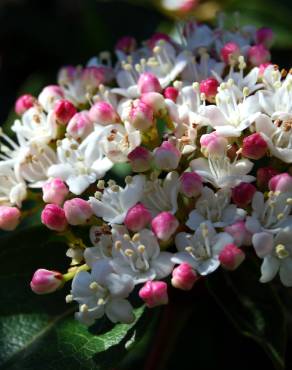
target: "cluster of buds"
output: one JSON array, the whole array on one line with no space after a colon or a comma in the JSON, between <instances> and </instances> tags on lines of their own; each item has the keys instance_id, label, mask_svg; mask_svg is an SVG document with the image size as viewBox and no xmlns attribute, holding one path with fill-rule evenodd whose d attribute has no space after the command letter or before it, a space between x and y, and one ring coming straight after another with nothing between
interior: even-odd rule
<instances>
[{"instance_id":1,"label":"cluster of buds","mask_svg":"<svg viewBox=\"0 0 292 370\"><path fill-rule=\"evenodd\" d=\"M51 293L73 279L70 293L66 298L67 302L78 301L79 310L75 317L88 326L105 313L111 321L129 323L134 319L133 308L127 297L135 290L149 308L168 303L168 282L176 289L187 291L195 288L197 280L221 268L230 271L239 270L246 257L246 248L263 260L260 282L269 282L278 273L284 286L292 286L292 214L292 107L291 102L292 76L270 63L270 50L274 34L269 28L237 27L235 32L230 30L220 20L218 28L188 21L180 30L181 44L162 32L155 34L140 47L133 37L124 37L116 43L117 64L112 64L110 53L103 52L84 67L65 66L58 73L58 84L45 87L38 97L25 94L16 101L15 110L19 117L12 126L18 141L14 141L1 131L0 192L0 228L7 231L15 229L20 221L22 203L31 197L31 188L42 188L43 208L40 221L48 228L58 233L68 245L67 256L71 267L64 274L44 269L37 270L31 282L31 289L38 294ZM115 170L121 166L128 171L125 179L115 178Z\"/></svg>"}]
</instances>

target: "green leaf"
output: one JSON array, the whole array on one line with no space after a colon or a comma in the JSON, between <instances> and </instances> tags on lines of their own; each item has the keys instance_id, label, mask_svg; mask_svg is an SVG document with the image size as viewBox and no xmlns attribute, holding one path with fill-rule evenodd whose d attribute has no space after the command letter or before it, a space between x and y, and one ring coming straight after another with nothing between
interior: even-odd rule
<instances>
[{"instance_id":1,"label":"green leaf","mask_svg":"<svg viewBox=\"0 0 292 370\"><path fill-rule=\"evenodd\" d=\"M120 356L127 352L125 345L129 339L135 340L134 331L139 329L138 322L144 311L143 306L135 310L136 320L132 325L120 324L111 327L110 331L105 331L109 327L101 320L94 328L89 329L77 322L74 318L75 305L65 305L64 298L67 289L45 296L37 296L30 291L29 282L34 271L40 267L65 271L66 262L65 255L66 247L60 242L48 242L51 232L42 227L36 227L9 234L4 234L0 238L0 368L9 370L24 369L60 370L69 369L106 369L118 360ZM98 329L98 335L93 333Z\"/></svg>"},{"instance_id":2,"label":"green leaf","mask_svg":"<svg viewBox=\"0 0 292 370\"><path fill-rule=\"evenodd\" d=\"M245 336L252 338L261 346L272 361L276 370L285 369L286 332L287 328L285 312L277 294L275 290L271 284L263 284L259 283L259 266L252 265L253 261L246 261L236 272L229 273L222 271L208 277L207 284L210 292L214 297L225 313L237 329Z\"/></svg>"}]
</instances>

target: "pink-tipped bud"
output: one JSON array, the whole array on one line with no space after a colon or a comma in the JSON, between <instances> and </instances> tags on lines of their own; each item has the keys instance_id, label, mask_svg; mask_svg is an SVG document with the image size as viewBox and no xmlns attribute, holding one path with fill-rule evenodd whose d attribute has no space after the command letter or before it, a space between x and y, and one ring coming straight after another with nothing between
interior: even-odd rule
<instances>
[{"instance_id":1,"label":"pink-tipped bud","mask_svg":"<svg viewBox=\"0 0 292 370\"><path fill-rule=\"evenodd\" d=\"M262 77L263 77L265 71L267 67L271 66L273 64L269 62L266 63L264 63L260 64L259 69L259 76Z\"/></svg>"},{"instance_id":2,"label":"pink-tipped bud","mask_svg":"<svg viewBox=\"0 0 292 370\"><path fill-rule=\"evenodd\" d=\"M165 211L160 213L154 218L153 219L151 223L152 230L158 239L165 241L169 240L172 235L174 234L177 229L179 225L179 223L175 216L168 212Z\"/></svg>"},{"instance_id":3,"label":"pink-tipped bud","mask_svg":"<svg viewBox=\"0 0 292 370\"><path fill-rule=\"evenodd\" d=\"M248 158L252 159L257 160L261 158L266 154L268 147L267 143L263 138L260 133L255 133L248 136L243 139L242 151L242 155Z\"/></svg>"},{"instance_id":4,"label":"pink-tipped bud","mask_svg":"<svg viewBox=\"0 0 292 370\"><path fill-rule=\"evenodd\" d=\"M163 110L164 110L166 106L164 97L159 93L155 92L148 92L150 93L146 93L142 94L140 100L148 106L151 107L154 113L154 114L158 113Z\"/></svg>"},{"instance_id":5,"label":"pink-tipped bud","mask_svg":"<svg viewBox=\"0 0 292 370\"><path fill-rule=\"evenodd\" d=\"M93 123L89 117L88 113L87 111L83 111L77 113L72 117L67 126L66 131L70 136L76 140L81 140L88 136L94 129L94 127Z\"/></svg>"},{"instance_id":6,"label":"pink-tipped bud","mask_svg":"<svg viewBox=\"0 0 292 370\"><path fill-rule=\"evenodd\" d=\"M202 177L195 172L185 172L181 175L180 180L180 192L184 195L188 197L196 197L201 194L202 189L203 189Z\"/></svg>"},{"instance_id":7,"label":"pink-tipped bud","mask_svg":"<svg viewBox=\"0 0 292 370\"><path fill-rule=\"evenodd\" d=\"M20 96L16 101L15 106L15 110L16 114L21 115L24 113L35 104L36 100L33 96L29 94L27 94Z\"/></svg>"},{"instance_id":8,"label":"pink-tipped bud","mask_svg":"<svg viewBox=\"0 0 292 370\"><path fill-rule=\"evenodd\" d=\"M181 157L181 153L172 143L168 141L163 141L165 142L162 142L161 146L155 149L154 154L154 162L157 168L159 169L168 171L173 170L177 168Z\"/></svg>"},{"instance_id":9,"label":"pink-tipped bud","mask_svg":"<svg viewBox=\"0 0 292 370\"><path fill-rule=\"evenodd\" d=\"M227 64L229 64L237 60L240 55L240 47L234 42L227 42L222 48L220 52L221 57L223 61Z\"/></svg>"},{"instance_id":10,"label":"pink-tipped bud","mask_svg":"<svg viewBox=\"0 0 292 370\"><path fill-rule=\"evenodd\" d=\"M151 167L152 156L150 151L142 146L138 146L132 151L128 154L128 158L131 165L133 171L136 172L143 172L148 171Z\"/></svg>"},{"instance_id":11,"label":"pink-tipped bud","mask_svg":"<svg viewBox=\"0 0 292 370\"><path fill-rule=\"evenodd\" d=\"M148 129L152 126L154 121L153 114L153 109L142 101L138 99L132 107L129 114L129 120L132 125L137 129L143 131L147 130Z\"/></svg>"},{"instance_id":12,"label":"pink-tipped bud","mask_svg":"<svg viewBox=\"0 0 292 370\"><path fill-rule=\"evenodd\" d=\"M101 102L96 102L91 108L89 111L89 116L92 121L102 125L106 125L116 123L119 121L119 117L116 111L110 103L103 101L99 101Z\"/></svg>"},{"instance_id":13,"label":"pink-tipped bud","mask_svg":"<svg viewBox=\"0 0 292 370\"><path fill-rule=\"evenodd\" d=\"M245 257L245 253L239 248L236 245L232 244L227 244L221 252L220 252L219 256L219 260L221 264L221 265L224 269L232 271L238 268L240 264L244 261Z\"/></svg>"},{"instance_id":14,"label":"pink-tipped bud","mask_svg":"<svg viewBox=\"0 0 292 370\"><path fill-rule=\"evenodd\" d=\"M257 170L257 176L256 174L257 180L257 185L260 189L265 190L268 186L268 184L271 178L279 174L279 171L271 167L262 167Z\"/></svg>"},{"instance_id":15,"label":"pink-tipped bud","mask_svg":"<svg viewBox=\"0 0 292 370\"><path fill-rule=\"evenodd\" d=\"M32 279L30 283L30 286L33 292L37 294L46 294L51 293L57 290L63 283L63 276L60 272L47 270L45 269L38 269L34 274Z\"/></svg>"},{"instance_id":16,"label":"pink-tipped bud","mask_svg":"<svg viewBox=\"0 0 292 370\"><path fill-rule=\"evenodd\" d=\"M59 206L55 204L47 204L43 210L41 214L41 219L42 223L50 229L52 230L59 231L63 231L65 230L67 226L67 222L64 210Z\"/></svg>"},{"instance_id":17,"label":"pink-tipped bud","mask_svg":"<svg viewBox=\"0 0 292 370\"><path fill-rule=\"evenodd\" d=\"M115 46L115 49L123 52L126 54L128 54L132 52L136 49L137 43L134 37L130 36L124 36L118 40Z\"/></svg>"},{"instance_id":18,"label":"pink-tipped bud","mask_svg":"<svg viewBox=\"0 0 292 370\"><path fill-rule=\"evenodd\" d=\"M44 184L42 188L43 194L43 201L46 203L50 203L60 205L62 205L65 199L69 192L68 188L62 180L58 178L49 181Z\"/></svg>"},{"instance_id":19,"label":"pink-tipped bud","mask_svg":"<svg viewBox=\"0 0 292 370\"><path fill-rule=\"evenodd\" d=\"M46 87L42 90L42 91L38 97L38 101L47 112L52 109L53 109L56 102L57 101L64 98L64 94L62 89L60 86L56 85L50 85Z\"/></svg>"},{"instance_id":20,"label":"pink-tipped bud","mask_svg":"<svg viewBox=\"0 0 292 370\"><path fill-rule=\"evenodd\" d=\"M105 82L105 78L103 70L99 68L94 66L92 66L84 68L81 74L81 80L84 84L85 85L87 90L94 90L101 84Z\"/></svg>"},{"instance_id":21,"label":"pink-tipped bud","mask_svg":"<svg viewBox=\"0 0 292 370\"><path fill-rule=\"evenodd\" d=\"M214 78L207 78L209 79L202 80L200 83L200 92L204 94L209 102L214 102L215 95L216 96L219 85L218 81Z\"/></svg>"},{"instance_id":22,"label":"pink-tipped bud","mask_svg":"<svg viewBox=\"0 0 292 370\"><path fill-rule=\"evenodd\" d=\"M147 226L150 222L152 217L151 218L151 214L149 211L142 203L138 203L129 209L125 218L124 223L127 228L132 231L136 232L141 230Z\"/></svg>"},{"instance_id":23,"label":"pink-tipped bud","mask_svg":"<svg viewBox=\"0 0 292 370\"><path fill-rule=\"evenodd\" d=\"M269 61L271 57L269 50L267 50L265 46L261 44L257 45L255 45L250 47L248 51L248 59L250 63L254 66L258 66Z\"/></svg>"},{"instance_id":24,"label":"pink-tipped bud","mask_svg":"<svg viewBox=\"0 0 292 370\"><path fill-rule=\"evenodd\" d=\"M69 101L65 99L61 99L56 102L56 103L54 107L54 114L56 118L58 123L62 125L67 125L67 124L72 117L77 113L77 110L73 104Z\"/></svg>"},{"instance_id":25,"label":"pink-tipped bud","mask_svg":"<svg viewBox=\"0 0 292 370\"><path fill-rule=\"evenodd\" d=\"M221 156L225 155L228 143L227 139L217 134L217 132L213 132L211 133L202 135L200 139L201 149L202 153L207 157L209 156L207 155L216 156Z\"/></svg>"},{"instance_id":26,"label":"pink-tipped bud","mask_svg":"<svg viewBox=\"0 0 292 370\"><path fill-rule=\"evenodd\" d=\"M157 306L167 304L168 302L167 284L165 282L161 281L147 281L144 285L140 290L139 293L139 297L146 303L147 307L151 308Z\"/></svg>"},{"instance_id":27,"label":"pink-tipped bud","mask_svg":"<svg viewBox=\"0 0 292 370\"><path fill-rule=\"evenodd\" d=\"M274 39L274 34L271 28L267 27L261 27L263 28L259 28L256 32L256 37L255 35L256 40L256 44L262 44L268 48L272 46Z\"/></svg>"},{"instance_id":28,"label":"pink-tipped bud","mask_svg":"<svg viewBox=\"0 0 292 370\"><path fill-rule=\"evenodd\" d=\"M174 102L176 102L178 95L179 91L175 87L169 86L171 87L167 87L163 92L164 97L167 99L169 99L173 101Z\"/></svg>"},{"instance_id":29,"label":"pink-tipped bud","mask_svg":"<svg viewBox=\"0 0 292 370\"><path fill-rule=\"evenodd\" d=\"M169 43L171 43L171 39L168 34L158 32L156 33L154 33L151 38L147 41L147 46L152 50L156 45L159 41L165 41Z\"/></svg>"},{"instance_id":30,"label":"pink-tipped bud","mask_svg":"<svg viewBox=\"0 0 292 370\"><path fill-rule=\"evenodd\" d=\"M160 83L157 77L152 73L148 72L145 72L141 74L138 81L138 87L141 94L151 92L161 92L162 90Z\"/></svg>"},{"instance_id":31,"label":"pink-tipped bud","mask_svg":"<svg viewBox=\"0 0 292 370\"><path fill-rule=\"evenodd\" d=\"M249 183L243 182L242 181L239 185L235 186L232 190L232 199L235 204L240 207L246 207L251 201L256 191L257 190L255 186Z\"/></svg>"},{"instance_id":32,"label":"pink-tipped bud","mask_svg":"<svg viewBox=\"0 0 292 370\"><path fill-rule=\"evenodd\" d=\"M69 200L64 203L64 209L65 215L67 220L70 225L81 225L85 223L90 219L93 214L93 212L90 203L80 198L75 198L70 200Z\"/></svg>"},{"instance_id":33,"label":"pink-tipped bud","mask_svg":"<svg viewBox=\"0 0 292 370\"><path fill-rule=\"evenodd\" d=\"M240 220L231 225L224 228L224 231L228 233L233 237L234 241L235 244L239 246L243 246L241 245L247 246L251 245L252 234L248 231L245 225L245 221Z\"/></svg>"},{"instance_id":34,"label":"pink-tipped bud","mask_svg":"<svg viewBox=\"0 0 292 370\"><path fill-rule=\"evenodd\" d=\"M184 0L181 4L178 9L179 12L184 13L188 13L192 11L198 6L199 0Z\"/></svg>"},{"instance_id":35,"label":"pink-tipped bud","mask_svg":"<svg viewBox=\"0 0 292 370\"><path fill-rule=\"evenodd\" d=\"M187 263L182 263L177 267L173 269L171 282L174 287L179 289L186 290L191 290L193 286L198 279L198 276L195 270Z\"/></svg>"},{"instance_id":36,"label":"pink-tipped bud","mask_svg":"<svg viewBox=\"0 0 292 370\"><path fill-rule=\"evenodd\" d=\"M18 208L14 207L6 206L0 206L0 228L1 230L10 231L14 230L18 225L19 223L21 214Z\"/></svg>"},{"instance_id":37,"label":"pink-tipped bud","mask_svg":"<svg viewBox=\"0 0 292 370\"><path fill-rule=\"evenodd\" d=\"M291 193L292 191L292 176L291 176L287 173L281 173L271 178L268 185L270 190L273 191L287 192Z\"/></svg>"}]
</instances>

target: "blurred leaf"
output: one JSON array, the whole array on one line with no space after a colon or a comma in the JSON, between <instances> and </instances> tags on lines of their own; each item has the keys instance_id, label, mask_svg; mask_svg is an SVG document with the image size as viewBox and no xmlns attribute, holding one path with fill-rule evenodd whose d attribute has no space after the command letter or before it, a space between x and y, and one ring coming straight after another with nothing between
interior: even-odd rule
<instances>
[{"instance_id":1,"label":"blurred leaf","mask_svg":"<svg viewBox=\"0 0 292 370\"><path fill-rule=\"evenodd\" d=\"M271 284L262 284L258 282L258 268L254 269L251 261L246 261L238 270L232 273L222 272L210 277L207 281L207 286L219 305L234 325L243 335L251 338L257 342L265 351L268 356L272 361L276 370L285 369L286 332L287 328L286 321L286 317L283 308L279 299Z\"/></svg>"},{"instance_id":2,"label":"blurred leaf","mask_svg":"<svg viewBox=\"0 0 292 370\"><path fill-rule=\"evenodd\" d=\"M58 242L48 243L50 232L41 226L4 235L0 236L0 295L1 299L0 312L0 369L41 369L45 370L54 369L101 369L106 368L118 360L118 356L126 351L125 344L133 335L133 330L138 328L136 324L144 311L143 306L135 310L136 321L133 325L117 324L106 332L99 326L99 335L95 335L92 330L88 329L74 320L73 313L76 307L66 305L64 301L66 289L47 296L37 296L30 291L29 282L35 269L40 267L64 271L66 263L64 258L65 252L64 245ZM104 363L103 354L106 358L106 366ZM103 324L98 322L97 326ZM111 351L106 354L106 350Z\"/></svg>"}]
</instances>

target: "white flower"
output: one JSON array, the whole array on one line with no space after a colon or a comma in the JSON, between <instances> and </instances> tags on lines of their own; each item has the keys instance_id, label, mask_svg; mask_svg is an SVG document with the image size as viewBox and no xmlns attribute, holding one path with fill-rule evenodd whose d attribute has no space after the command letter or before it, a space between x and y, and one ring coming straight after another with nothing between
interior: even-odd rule
<instances>
[{"instance_id":1,"label":"white flower","mask_svg":"<svg viewBox=\"0 0 292 370\"><path fill-rule=\"evenodd\" d=\"M104 259L112 257L112 249L113 243L112 234L110 229L106 224L101 226L91 226L89 234L90 240L94 247L86 248L84 252L84 257L88 266L92 267L95 261L98 259L104 258Z\"/></svg>"},{"instance_id":2,"label":"white flower","mask_svg":"<svg viewBox=\"0 0 292 370\"><path fill-rule=\"evenodd\" d=\"M104 176L107 171L111 168L113 164L108 158L104 156L99 144L99 132L93 132L80 144L73 139L66 138L59 142L58 143L57 154L60 163L52 166L49 168L48 175L55 178L60 178L67 183L71 192L78 195L88 188L88 186Z\"/></svg>"},{"instance_id":3,"label":"white flower","mask_svg":"<svg viewBox=\"0 0 292 370\"><path fill-rule=\"evenodd\" d=\"M264 232L256 233L252 239L255 250L258 256L264 260L261 266L261 274L260 282L265 283L271 281L276 275L279 272L280 279L283 284L288 287L292 287L292 229L290 223L290 227L282 228L276 236L270 233Z\"/></svg>"},{"instance_id":4,"label":"white flower","mask_svg":"<svg viewBox=\"0 0 292 370\"><path fill-rule=\"evenodd\" d=\"M265 68L262 78L263 83L266 89L270 91L275 91L279 86L279 84L282 78L282 75L280 71L279 70L278 66L274 65L269 65L269 66Z\"/></svg>"},{"instance_id":5,"label":"white flower","mask_svg":"<svg viewBox=\"0 0 292 370\"><path fill-rule=\"evenodd\" d=\"M116 271L120 274L126 274L131 276L136 284L142 283L151 280L164 278L170 274L174 265L171 261L172 254L168 252L160 252L160 248L157 239L151 231L147 229L143 229L131 239L128 234L122 234L118 232L113 232L114 246L112 252L113 258L110 262L114 269Z\"/></svg>"},{"instance_id":6,"label":"white flower","mask_svg":"<svg viewBox=\"0 0 292 370\"><path fill-rule=\"evenodd\" d=\"M133 309L130 303L125 299L134 288L134 283L130 276L116 274L107 260L96 260L92 268L91 273L84 271L77 273L72 282L72 293L73 299L79 303L79 312L74 315L77 319L86 325L92 325L96 319L101 318L104 314L114 323L119 322L130 323L134 320Z\"/></svg>"},{"instance_id":7,"label":"white flower","mask_svg":"<svg viewBox=\"0 0 292 370\"><path fill-rule=\"evenodd\" d=\"M214 42L215 38L215 36L213 30L207 25L203 24L201 25L195 22L189 22L184 28L183 32L181 32L181 37L184 38L186 44L186 48L187 50L196 51L200 48L207 48Z\"/></svg>"},{"instance_id":8,"label":"white flower","mask_svg":"<svg viewBox=\"0 0 292 370\"><path fill-rule=\"evenodd\" d=\"M216 193L211 189L207 187L203 187L202 194L196 202L196 208L189 215L186 225L193 230L196 230L202 222L209 221L215 227L219 227L221 228L229 225L237 221L242 220L245 216L246 212L242 209L237 208L235 204L230 204L231 194L231 189L221 189Z\"/></svg>"},{"instance_id":9,"label":"white flower","mask_svg":"<svg viewBox=\"0 0 292 370\"><path fill-rule=\"evenodd\" d=\"M160 179L156 179L152 181L147 181L145 186L144 193L143 197L141 201L147 207L151 213L153 217L159 213L163 211L168 211L175 215L178 208L177 201L178 192L179 188L179 176L177 172L171 172L167 174L164 180Z\"/></svg>"},{"instance_id":10,"label":"white flower","mask_svg":"<svg viewBox=\"0 0 292 370\"><path fill-rule=\"evenodd\" d=\"M262 114L256 119L256 130L261 133L268 145L270 152L276 157L287 163L292 163L292 125L291 118L282 120L279 119L273 122L271 118L266 115Z\"/></svg>"},{"instance_id":11,"label":"white flower","mask_svg":"<svg viewBox=\"0 0 292 370\"><path fill-rule=\"evenodd\" d=\"M13 163L6 161L0 161L0 205L16 205L21 208L22 201L26 198L27 193L26 189L26 185L22 178L15 172Z\"/></svg>"},{"instance_id":12,"label":"white flower","mask_svg":"<svg viewBox=\"0 0 292 370\"><path fill-rule=\"evenodd\" d=\"M194 234L191 234L183 232L177 234L175 240L176 246L179 252L175 254L171 261L178 264L183 263L187 263L189 264L202 275L208 275L217 269L220 266L219 255L222 249L228 244L233 243L233 239L228 233L217 233L210 222L204 222L197 228Z\"/></svg>"},{"instance_id":13,"label":"white flower","mask_svg":"<svg viewBox=\"0 0 292 370\"><path fill-rule=\"evenodd\" d=\"M34 106L26 111L22 116L21 120L16 120L12 126L11 129L16 133L18 141L22 147L32 142L43 143L47 144L53 139L57 139L58 130L58 126L54 117L53 110L48 115L44 112L40 106Z\"/></svg>"},{"instance_id":14,"label":"white flower","mask_svg":"<svg viewBox=\"0 0 292 370\"><path fill-rule=\"evenodd\" d=\"M247 216L246 227L251 233L255 233L261 231L268 231L272 233L276 233L282 228L286 226L291 225L292 220L292 216L290 215L292 207L292 201L291 194L287 193L271 192L268 194L268 198L265 202L264 194L260 192L256 192L253 197L252 202L252 216L248 217Z\"/></svg>"},{"instance_id":15,"label":"white flower","mask_svg":"<svg viewBox=\"0 0 292 370\"><path fill-rule=\"evenodd\" d=\"M103 220L112 224L122 224L126 216L128 210L133 206L140 201L143 195L143 190L145 182L145 177L142 175L135 175L127 184L124 189L116 185L105 188L103 192L98 199L91 197L90 201L93 211L97 217L103 218Z\"/></svg>"},{"instance_id":16,"label":"white flower","mask_svg":"<svg viewBox=\"0 0 292 370\"><path fill-rule=\"evenodd\" d=\"M220 85L220 90L216 96L216 105L212 105L206 106L202 115L209 119L208 124L216 130L221 135L227 137L234 137L240 136L242 131L249 127L256 119L260 113L260 107L258 101L258 97L254 95L252 96L244 97L242 102L238 103L236 94L232 87L224 83Z\"/></svg>"},{"instance_id":17,"label":"white flower","mask_svg":"<svg viewBox=\"0 0 292 370\"><path fill-rule=\"evenodd\" d=\"M138 146L140 145L141 141L141 135L139 131L134 129L128 130L121 124L112 124L114 125L109 125L104 128L99 137L99 144L102 149L104 153L111 161L115 163L126 162L128 154Z\"/></svg>"},{"instance_id":18,"label":"white flower","mask_svg":"<svg viewBox=\"0 0 292 370\"><path fill-rule=\"evenodd\" d=\"M237 185L241 182L251 182L255 180L254 176L247 175L251 170L253 166L253 163L247 159L236 160L236 159L232 162L225 154L224 156L218 157L209 156L208 159L204 158L198 158L191 161L190 164L192 170L197 172L206 182L209 182L216 187L229 187L227 188L233 187Z\"/></svg>"}]
</instances>

